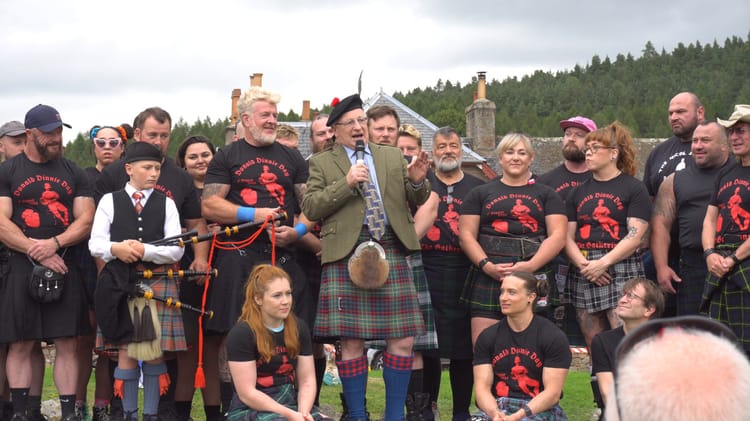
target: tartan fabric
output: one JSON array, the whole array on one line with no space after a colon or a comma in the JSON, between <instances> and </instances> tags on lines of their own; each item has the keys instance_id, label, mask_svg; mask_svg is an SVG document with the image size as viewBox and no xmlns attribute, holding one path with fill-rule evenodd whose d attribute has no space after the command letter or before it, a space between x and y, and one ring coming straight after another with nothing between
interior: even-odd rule
<instances>
[{"instance_id":1,"label":"tartan fabric","mask_svg":"<svg viewBox=\"0 0 750 421\"><path fill-rule=\"evenodd\" d=\"M385 232L385 215L382 201L377 190L369 177L367 181L363 182L364 193L366 204L366 219L369 231L372 237L376 240L380 240Z\"/></svg>"},{"instance_id":2,"label":"tartan fabric","mask_svg":"<svg viewBox=\"0 0 750 421\"><path fill-rule=\"evenodd\" d=\"M383 366L398 371L411 371L414 358L413 354L409 356L401 356L389 353L386 350L383 354Z\"/></svg>"},{"instance_id":3,"label":"tartan fabric","mask_svg":"<svg viewBox=\"0 0 750 421\"><path fill-rule=\"evenodd\" d=\"M638 277L646 277L640 254L636 253L610 267L609 274L614 275L611 284L598 286L588 281L574 265L570 264L565 292L565 298L577 308L584 309L590 313L616 308L624 284L630 279ZM605 255L610 250L594 249L587 251L589 260L596 260Z\"/></svg>"},{"instance_id":4,"label":"tartan fabric","mask_svg":"<svg viewBox=\"0 0 750 421\"><path fill-rule=\"evenodd\" d=\"M155 306L161 326L161 347L163 351L170 351L170 352L187 350L187 344L183 324L183 320L181 310L169 307L164 303L153 300L149 301L149 306ZM164 298L171 297L178 300L178 291L177 280L164 277L153 279L150 285L154 292L154 297ZM105 353L119 349L116 345L106 344L100 329L97 329L96 345L95 347L98 353Z\"/></svg>"},{"instance_id":5,"label":"tartan fabric","mask_svg":"<svg viewBox=\"0 0 750 421\"><path fill-rule=\"evenodd\" d=\"M286 418L277 413L260 411L252 409L243 404L235 393L233 397L227 417L227 421L270 421L274 420L282 421L286 421ZM297 410L297 391L293 384L284 384L266 388L256 387L261 391L272 397L278 403L294 410ZM313 406L310 412L315 421L330 420L320 414L319 408Z\"/></svg>"},{"instance_id":6,"label":"tartan fabric","mask_svg":"<svg viewBox=\"0 0 750 421\"><path fill-rule=\"evenodd\" d=\"M502 283L489 277L480 269L474 265L472 265L466 278L461 296L461 302L469 305L472 316L478 316L499 319L503 317L499 302L500 290ZM535 272L535 276L539 279L545 279L551 284L553 281L553 274L550 266L543 266L539 271ZM499 263L500 261L496 259L490 258L493 263Z\"/></svg>"},{"instance_id":7,"label":"tartan fabric","mask_svg":"<svg viewBox=\"0 0 750 421\"><path fill-rule=\"evenodd\" d=\"M707 315L711 318L719 321L730 327L737 337L746 354L750 356L750 306L750 280L748 276L750 272L750 260L744 259L733 271L729 272L725 278L719 278L709 273L707 277L703 297L704 305L708 305ZM726 256L736 249L738 245L722 246L720 252Z\"/></svg>"},{"instance_id":8,"label":"tartan fabric","mask_svg":"<svg viewBox=\"0 0 750 421\"><path fill-rule=\"evenodd\" d=\"M534 415L531 417L524 417L520 420L543 421L567 421L568 419L564 411L560 406L556 404L548 410ZM505 397L498 397L497 399L498 408L506 414L513 414L523 407L524 404L528 404L528 401L521 399ZM480 410L476 414L472 415L472 421L493 421L487 414Z\"/></svg>"},{"instance_id":9,"label":"tartan fabric","mask_svg":"<svg viewBox=\"0 0 750 421\"><path fill-rule=\"evenodd\" d=\"M364 290L357 287L351 282L348 271L348 259L351 253L345 258L335 262L324 264L317 315L314 326L314 339L319 342L328 343L340 338L380 339L416 336L425 333L424 323L419 307L417 295L411 272L405 260L405 250L391 229L387 229L380 243L384 248L390 267L389 277L383 287L373 290ZM371 238L368 231L364 226L360 231L359 242L367 241Z\"/></svg>"},{"instance_id":10,"label":"tartan fabric","mask_svg":"<svg viewBox=\"0 0 750 421\"><path fill-rule=\"evenodd\" d=\"M471 342L470 313L468 305L460 301L464 283L471 265L467 258L463 254L430 252L423 252L424 266L431 296L434 317L438 339L440 357L454 359L472 359L473 351Z\"/></svg>"},{"instance_id":11,"label":"tartan fabric","mask_svg":"<svg viewBox=\"0 0 750 421\"><path fill-rule=\"evenodd\" d=\"M407 263L411 269L418 298L419 305L425 325L425 333L417 336L414 339L413 351L421 351L434 350L438 349L438 340L435 323L435 319L430 291L427 284L426 276L421 253L417 252L410 255L406 256ZM382 350L386 349L386 342L383 340L368 341L367 347Z\"/></svg>"},{"instance_id":12,"label":"tartan fabric","mask_svg":"<svg viewBox=\"0 0 750 421\"><path fill-rule=\"evenodd\" d=\"M364 354L363 356L353 359L344 361L337 361L336 364L338 371L339 377L345 378L354 377L368 372L368 363L367 358Z\"/></svg>"}]
</instances>

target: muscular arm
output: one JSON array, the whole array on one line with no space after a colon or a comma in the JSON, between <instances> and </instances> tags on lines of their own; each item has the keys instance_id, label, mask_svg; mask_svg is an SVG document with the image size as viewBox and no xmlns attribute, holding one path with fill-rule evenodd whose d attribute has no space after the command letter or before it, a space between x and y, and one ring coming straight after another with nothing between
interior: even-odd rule
<instances>
[{"instance_id":1,"label":"muscular arm","mask_svg":"<svg viewBox=\"0 0 750 421\"><path fill-rule=\"evenodd\" d=\"M78 243L90 235L95 209L93 198L82 196L74 197L73 206L73 211L74 219L64 232L56 236L57 241L52 238L37 240L32 240L31 246L24 252L34 259L41 262L53 256L58 248L56 243L59 242L60 248L70 246Z\"/></svg>"},{"instance_id":2,"label":"muscular arm","mask_svg":"<svg viewBox=\"0 0 750 421\"><path fill-rule=\"evenodd\" d=\"M433 225L437 217L439 199L438 194L432 191L427 201L421 206L417 210L414 216L415 222L415 228L418 238L421 239Z\"/></svg>"},{"instance_id":3,"label":"muscular arm","mask_svg":"<svg viewBox=\"0 0 750 421\"><path fill-rule=\"evenodd\" d=\"M612 390L612 386L614 382L613 373L608 371L603 371L596 373L597 382L601 395L603 401L606 407L608 401L611 399L610 393Z\"/></svg>"},{"instance_id":4,"label":"muscular arm","mask_svg":"<svg viewBox=\"0 0 750 421\"><path fill-rule=\"evenodd\" d=\"M483 411L491 419L493 419L501 413L498 407L497 402L491 391L494 377L493 369L491 364L481 364L477 365L474 365L473 369L475 390L475 395L477 407Z\"/></svg>"},{"instance_id":5,"label":"muscular arm","mask_svg":"<svg viewBox=\"0 0 750 421\"><path fill-rule=\"evenodd\" d=\"M194 255L194 259L189 268L191 270L202 272L208 271L208 256L210 248L210 241L204 241L198 243L192 244ZM205 219L201 218L195 219L186 219L184 222L188 231L192 230L196 230L199 235L208 234L208 228Z\"/></svg>"},{"instance_id":6,"label":"muscular arm","mask_svg":"<svg viewBox=\"0 0 750 421\"><path fill-rule=\"evenodd\" d=\"M650 244L654 262L657 273L657 279L660 286L665 292L675 294L676 292L672 284L673 280L679 282L680 278L668 264L668 252L671 241L670 231L676 219L676 201L674 191L674 173L664 180L660 187L655 200L654 211L651 220L651 227Z\"/></svg>"},{"instance_id":7,"label":"muscular arm","mask_svg":"<svg viewBox=\"0 0 750 421\"><path fill-rule=\"evenodd\" d=\"M201 207L204 219L214 221L226 225L235 224L238 222L237 217L237 211L240 206L230 202L226 198L230 190L230 186L225 184L212 183L204 185ZM254 219L256 222L265 220L268 215L275 216L277 213L275 209L267 208L256 208Z\"/></svg>"},{"instance_id":8,"label":"muscular arm","mask_svg":"<svg viewBox=\"0 0 750 421\"><path fill-rule=\"evenodd\" d=\"M459 241L461 248L472 263L476 265L482 260L487 257L487 253L482 248L477 239L479 231L480 215L460 215L459 220ZM496 280L500 280L501 276L501 268L510 267L510 264L495 264L490 262L484 265L482 269L487 275Z\"/></svg>"},{"instance_id":9,"label":"muscular arm","mask_svg":"<svg viewBox=\"0 0 750 421\"><path fill-rule=\"evenodd\" d=\"M11 219L13 210L12 198L8 197L0 197L0 241L10 248L17 251L25 254L32 245L32 240L25 236L18 226L14 224Z\"/></svg>"},{"instance_id":10,"label":"muscular arm","mask_svg":"<svg viewBox=\"0 0 750 421\"><path fill-rule=\"evenodd\" d=\"M580 270L588 264L588 260L582 253L575 241L575 236L577 229L577 222L573 221L568 221L568 225L565 246L565 252L570 262Z\"/></svg>"},{"instance_id":11,"label":"muscular arm","mask_svg":"<svg viewBox=\"0 0 750 421\"><path fill-rule=\"evenodd\" d=\"M558 403L560 399L567 374L569 370L566 368L557 368L543 367L542 372L542 376L544 387L543 391L529 401L528 405L534 414L548 410Z\"/></svg>"}]
</instances>

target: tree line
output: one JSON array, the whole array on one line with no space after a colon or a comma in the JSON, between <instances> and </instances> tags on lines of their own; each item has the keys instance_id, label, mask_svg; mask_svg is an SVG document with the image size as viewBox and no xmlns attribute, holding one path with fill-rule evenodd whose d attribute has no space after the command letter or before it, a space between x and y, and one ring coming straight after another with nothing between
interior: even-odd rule
<instances>
[{"instance_id":1,"label":"tree line","mask_svg":"<svg viewBox=\"0 0 750 421\"><path fill-rule=\"evenodd\" d=\"M736 36L726 39L722 46L716 41L703 45L698 41L685 45L681 42L669 53L662 49L659 53L650 41L645 44L640 57L635 58L630 54L619 54L613 59L594 55L585 67L578 65L569 70L554 72L538 71L520 78L510 77L502 81L487 80L486 95L496 106L496 132L522 131L537 137L559 136L559 121L575 115L586 115L602 125L618 120L628 126L636 137L663 138L672 135L666 121L668 100L680 91L693 91L703 101L707 118L728 117L735 104L750 102L750 32L746 40ZM406 93L395 92L393 96L438 126L454 126L461 134L466 132L465 108L470 104L477 89L477 77L466 84L440 80L432 87L416 88ZM223 144L228 118L213 120L208 117L189 123L180 118L174 125L168 155L174 157L180 142L190 135L205 135L218 146ZM75 139L66 145L66 157L85 167L94 164L92 145L87 133L79 133ZM279 121L299 121L299 115L291 111L279 114ZM331 106L326 104L311 112L330 112Z\"/></svg>"}]
</instances>

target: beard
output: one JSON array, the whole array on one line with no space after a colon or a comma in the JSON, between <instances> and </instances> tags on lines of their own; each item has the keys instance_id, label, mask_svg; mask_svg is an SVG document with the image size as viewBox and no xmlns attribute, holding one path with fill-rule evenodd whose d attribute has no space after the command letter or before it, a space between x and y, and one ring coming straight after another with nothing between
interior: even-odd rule
<instances>
[{"instance_id":1,"label":"beard","mask_svg":"<svg viewBox=\"0 0 750 421\"><path fill-rule=\"evenodd\" d=\"M461 164L461 159L457 157L449 156L444 156L439 159L436 164L437 169L441 172L446 173L452 172L460 168Z\"/></svg>"},{"instance_id":2,"label":"beard","mask_svg":"<svg viewBox=\"0 0 750 421\"><path fill-rule=\"evenodd\" d=\"M35 134L33 137L33 142L37 152L41 157L48 161L56 159L62 156L63 151L61 142L59 145L57 143L47 144L42 144L39 139ZM56 147L56 150L50 148L51 146Z\"/></svg>"},{"instance_id":3,"label":"beard","mask_svg":"<svg viewBox=\"0 0 750 421\"><path fill-rule=\"evenodd\" d=\"M563 149L563 155L564 159L572 162L581 163L585 161L585 155L582 150L573 144L565 145Z\"/></svg>"},{"instance_id":4,"label":"beard","mask_svg":"<svg viewBox=\"0 0 750 421\"><path fill-rule=\"evenodd\" d=\"M253 126L248 129L251 136L255 140L262 145L267 146L273 144L276 140L276 132L272 135L264 135L262 127Z\"/></svg>"}]
</instances>

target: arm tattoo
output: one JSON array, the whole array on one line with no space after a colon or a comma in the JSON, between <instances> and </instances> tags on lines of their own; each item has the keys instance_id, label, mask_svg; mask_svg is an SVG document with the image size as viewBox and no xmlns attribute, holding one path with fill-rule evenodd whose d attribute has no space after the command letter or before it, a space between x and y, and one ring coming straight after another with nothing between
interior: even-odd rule
<instances>
[{"instance_id":1,"label":"arm tattoo","mask_svg":"<svg viewBox=\"0 0 750 421\"><path fill-rule=\"evenodd\" d=\"M209 184L204 185L203 193L202 197L205 199L215 195L218 195L222 197L226 197L226 195L229 189L228 185L216 183Z\"/></svg>"},{"instance_id":2,"label":"arm tattoo","mask_svg":"<svg viewBox=\"0 0 750 421\"><path fill-rule=\"evenodd\" d=\"M658 215L662 216L669 221L674 221L676 213L676 201L673 188L672 187L672 183L669 183L670 179L667 179L661 186L655 200L654 209L654 215Z\"/></svg>"},{"instance_id":3,"label":"arm tattoo","mask_svg":"<svg viewBox=\"0 0 750 421\"><path fill-rule=\"evenodd\" d=\"M627 219L628 233L624 239L637 238L640 242L639 234L639 228L632 223L636 222L642 224L646 224L645 220L638 218L631 217Z\"/></svg>"},{"instance_id":4,"label":"arm tattoo","mask_svg":"<svg viewBox=\"0 0 750 421\"><path fill-rule=\"evenodd\" d=\"M294 190L297 201L300 207L301 207L303 199L307 189L306 183L300 183L294 185Z\"/></svg>"}]
</instances>

